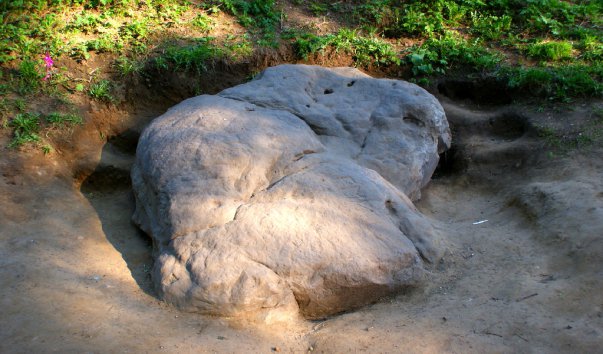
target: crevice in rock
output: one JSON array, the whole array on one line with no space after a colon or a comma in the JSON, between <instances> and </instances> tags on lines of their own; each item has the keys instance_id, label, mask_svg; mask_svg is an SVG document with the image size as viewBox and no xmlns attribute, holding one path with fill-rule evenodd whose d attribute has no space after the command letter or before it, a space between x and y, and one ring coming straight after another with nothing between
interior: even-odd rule
<instances>
[{"instance_id":1,"label":"crevice in rock","mask_svg":"<svg viewBox=\"0 0 603 354\"><path fill-rule=\"evenodd\" d=\"M473 80L461 79L450 79L439 83L437 87L439 93L453 100L468 100L478 104L493 105L498 105L511 103L512 96L510 91L505 84L500 83L495 78L490 79Z\"/></svg>"},{"instance_id":2,"label":"crevice in rock","mask_svg":"<svg viewBox=\"0 0 603 354\"><path fill-rule=\"evenodd\" d=\"M385 206L386 208L391 214L396 215L397 213L397 211L393 204L394 203L390 200L386 200L385 202Z\"/></svg>"},{"instance_id":3,"label":"crevice in rock","mask_svg":"<svg viewBox=\"0 0 603 354\"><path fill-rule=\"evenodd\" d=\"M413 115L411 114L409 114L403 117L403 121L408 123L413 124L419 127L425 127L425 123L421 120L417 118Z\"/></svg>"},{"instance_id":4,"label":"crevice in rock","mask_svg":"<svg viewBox=\"0 0 603 354\"><path fill-rule=\"evenodd\" d=\"M468 167L468 162L462 151L456 146L452 144L451 148L443 152L440 156L439 162L437 167L432 176L432 179L438 179L447 177L452 176L463 173Z\"/></svg>"},{"instance_id":5,"label":"crevice in rock","mask_svg":"<svg viewBox=\"0 0 603 354\"><path fill-rule=\"evenodd\" d=\"M529 131L530 127L529 121L526 117L513 112L505 112L489 119L488 123L492 134L506 140L515 140L520 138Z\"/></svg>"}]
</instances>

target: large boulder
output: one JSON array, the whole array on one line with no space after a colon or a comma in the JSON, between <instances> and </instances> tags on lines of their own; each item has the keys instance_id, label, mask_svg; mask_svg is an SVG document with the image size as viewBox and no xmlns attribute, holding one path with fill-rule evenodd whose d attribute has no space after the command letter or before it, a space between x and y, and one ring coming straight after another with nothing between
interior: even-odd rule
<instances>
[{"instance_id":1,"label":"large boulder","mask_svg":"<svg viewBox=\"0 0 603 354\"><path fill-rule=\"evenodd\" d=\"M284 65L267 69L253 81L224 91L216 96L203 95L182 102L154 121L142 134L132 172L136 209L133 219L154 241L156 260L153 275L160 296L186 310L226 316L260 316L268 320L301 313L308 318L317 318L361 306L421 281L424 261L436 262L442 251L439 234L428 219L419 213L411 202L428 182L438 162L438 153L450 146L450 133L442 107L432 95L415 85L397 80L374 79L352 68L329 69L302 65Z\"/></svg>"}]
</instances>

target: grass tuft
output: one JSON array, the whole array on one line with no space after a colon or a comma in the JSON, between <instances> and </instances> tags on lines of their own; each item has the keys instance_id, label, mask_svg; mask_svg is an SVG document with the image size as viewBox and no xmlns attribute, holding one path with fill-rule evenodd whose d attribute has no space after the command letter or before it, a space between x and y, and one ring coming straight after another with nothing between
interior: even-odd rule
<instances>
[{"instance_id":1,"label":"grass tuft","mask_svg":"<svg viewBox=\"0 0 603 354\"><path fill-rule=\"evenodd\" d=\"M543 60L552 61L557 61L572 58L572 51L573 47L571 43L567 41L551 41L547 42L540 42L528 45L528 55L534 58Z\"/></svg>"},{"instance_id":2,"label":"grass tuft","mask_svg":"<svg viewBox=\"0 0 603 354\"><path fill-rule=\"evenodd\" d=\"M15 148L27 143L37 143L41 141L37 131L39 131L40 115L35 113L19 113L9 122L9 126L14 128L14 133L12 141L10 142L9 147Z\"/></svg>"},{"instance_id":3,"label":"grass tuft","mask_svg":"<svg viewBox=\"0 0 603 354\"><path fill-rule=\"evenodd\" d=\"M88 95L92 98L100 101L107 102L113 102L114 98L111 93L112 91L112 84L110 80L103 79L91 84L88 90Z\"/></svg>"}]
</instances>

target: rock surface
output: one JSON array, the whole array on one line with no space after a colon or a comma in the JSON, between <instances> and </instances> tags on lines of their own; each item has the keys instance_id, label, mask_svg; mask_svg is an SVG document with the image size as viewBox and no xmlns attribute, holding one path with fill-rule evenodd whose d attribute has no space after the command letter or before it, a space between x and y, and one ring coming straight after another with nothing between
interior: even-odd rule
<instances>
[{"instance_id":1,"label":"rock surface","mask_svg":"<svg viewBox=\"0 0 603 354\"><path fill-rule=\"evenodd\" d=\"M352 68L329 69L302 65L284 65L268 69L253 81L224 91L216 96L200 96L184 101L153 122L141 136L131 177L137 206L133 221L154 239L156 258L153 277L160 296L186 310L226 316L259 316L265 320L275 320L301 313L308 318L318 318L367 304L405 287L416 285L422 279L423 259L436 263L442 251L439 232L411 204L430 178L438 162L438 153L450 146L450 133L443 109L434 97L415 85L396 80L374 79Z\"/></svg>"}]
</instances>

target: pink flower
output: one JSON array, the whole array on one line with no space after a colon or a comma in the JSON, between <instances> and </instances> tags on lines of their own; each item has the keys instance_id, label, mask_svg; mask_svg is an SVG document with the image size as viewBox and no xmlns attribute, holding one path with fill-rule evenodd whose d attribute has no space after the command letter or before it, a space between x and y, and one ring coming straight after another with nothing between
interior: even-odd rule
<instances>
[{"instance_id":1,"label":"pink flower","mask_svg":"<svg viewBox=\"0 0 603 354\"><path fill-rule=\"evenodd\" d=\"M46 64L46 68L50 68L52 67L54 63L53 60L48 52L47 52L44 58L45 64Z\"/></svg>"},{"instance_id":2,"label":"pink flower","mask_svg":"<svg viewBox=\"0 0 603 354\"><path fill-rule=\"evenodd\" d=\"M52 75L52 67L54 63L53 59L52 58L48 52L47 52L43 59L45 63L46 71L46 76L41 80L45 81L49 79Z\"/></svg>"}]
</instances>

